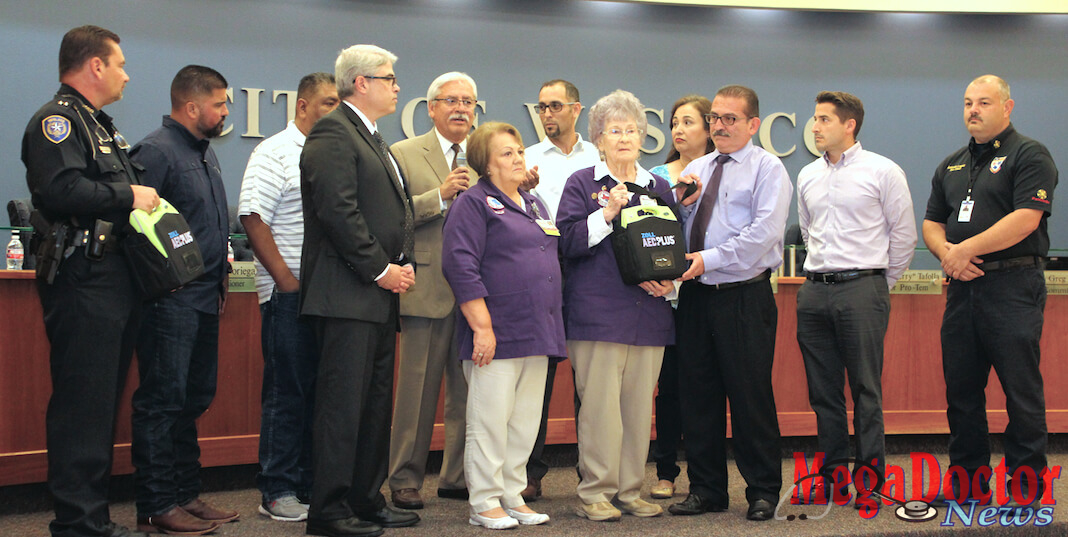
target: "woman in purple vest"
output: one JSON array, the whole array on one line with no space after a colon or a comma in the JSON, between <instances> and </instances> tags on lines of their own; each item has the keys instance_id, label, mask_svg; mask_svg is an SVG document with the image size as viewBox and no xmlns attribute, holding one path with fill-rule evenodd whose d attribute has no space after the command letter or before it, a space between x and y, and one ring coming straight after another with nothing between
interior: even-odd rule
<instances>
[{"instance_id":1,"label":"woman in purple vest","mask_svg":"<svg viewBox=\"0 0 1068 537\"><path fill-rule=\"evenodd\" d=\"M470 494L470 524L493 529L509 529L521 524L544 524L550 517L527 508L521 494L527 483L526 463L538 433L548 360L565 356L560 270L557 251L559 234L542 203L518 187L526 178L523 143L516 128L508 124L492 122L481 126L468 138L468 164L479 176L478 182L456 198L448 210L443 230L443 271L462 313L457 318L457 339L464 372L468 382L467 419L464 470Z\"/></svg>"},{"instance_id":2,"label":"woman in purple vest","mask_svg":"<svg viewBox=\"0 0 1068 537\"><path fill-rule=\"evenodd\" d=\"M618 520L624 512L641 518L661 515L661 506L640 499L650 439L653 392L658 378L665 346L674 342L674 325L670 305L665 298L675 291L670 281L649 281L636 285L625 285L618 270L611 242L612 222L624 207L653 202L646 197L629 193L624 183L633 182L673 202L668 181L643 169L637 162L646 126L644 106L629 92L618 90L599 100L589 111L589 137L602 154L603 162L574 173L565 184L557 215L565 273L564 310L568 352L575 374L575 386L581 402L577 423L580 482L577 492L581 502L575 514L596 521Z\"/></svg>"}]
</instances>

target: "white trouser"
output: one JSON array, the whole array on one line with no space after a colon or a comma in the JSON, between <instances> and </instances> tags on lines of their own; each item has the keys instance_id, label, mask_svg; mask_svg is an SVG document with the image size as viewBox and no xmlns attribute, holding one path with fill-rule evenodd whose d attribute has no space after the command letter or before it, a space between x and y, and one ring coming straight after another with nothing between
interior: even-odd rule
<instances>
[{"instance_id":1,"label":"white trouser","mask_svg":"<svg viewBox=\"0 0 1068 537\"><path fill-rule=\"evenodd\" d=\"M466 438L464 460L464 469L470 497L469 502L474 512L479 513L499 507L514 508L525 505L520 493L526 486L526 464L538 433L548 360L545 355L522 358L496 359L482 367L476 367L471 360L463 360L463 369L468 385Z\"/></svg>"}]
</instances>

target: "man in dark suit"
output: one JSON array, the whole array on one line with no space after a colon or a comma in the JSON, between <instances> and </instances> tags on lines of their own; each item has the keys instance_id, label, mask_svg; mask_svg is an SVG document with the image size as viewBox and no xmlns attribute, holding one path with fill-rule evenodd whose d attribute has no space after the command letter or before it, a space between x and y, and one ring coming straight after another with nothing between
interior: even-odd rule
<instances>
[{"instance_id":1,"label":"man in dark suit","mask_svg":"<svg viewBox=\"0 0 1068 537\"><path fill-rule=\"evenodd\" d=\"M419 516L388 507L380 489L387 475L395 343L399 320L399 295L415 283L413 259L413 219L411 201L396 164L378 131L376 120L395 111L399 87L392 67L397 56L374 45L356 45L341 51L334 67L341 106L318 121L307 137L300 162L305 231L302 254L301 313L313 318L320 354L313 432L313 489L306 534L328 536L378 536L383 528L416 525Z\"/></svg>"}]
</instances>

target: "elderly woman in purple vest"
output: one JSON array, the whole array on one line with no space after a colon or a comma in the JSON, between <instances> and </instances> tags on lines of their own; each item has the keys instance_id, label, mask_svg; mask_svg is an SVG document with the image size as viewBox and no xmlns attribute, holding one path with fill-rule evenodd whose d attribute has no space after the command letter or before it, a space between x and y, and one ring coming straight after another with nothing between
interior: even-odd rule
<instances>
[{"instance_id":1,"label":"elderly woman in purple vest","mask_svg":"<svg viewBox=\"0 0 1068 537\"><path fill-rule=\"evenodd\" d=\"M675 294L671 281L647 281L635 286L623 283L609 237L613 228L613 220L623 208L650 202L628 191L624 183L635 182L671 203L674 199L668 181L643 169L637 162L646 126L644 107L630 92L618 90L600 99L589 111L589 138L602 154L602 163L573 173L565 185L557 214L565 276L564 313L568 352L575 374L575 385L581 404L577 420L580 482L577 492L581 502L575 514L596 521L618 520L625 513L643 518L661 515L661 506L640 499L650 441L653 392L659 375L665 346L674 343L674 326L671 306L665 298Z\"/></svg>"},{"instance_id":2,"label":"elderly woman in purple vest","mask_svg":"<svg viewBox=\"0 0 1068 537\"><path fill-rule=\"evenodd\" d=\"M557 253L559 234L542 203L519 187L526 177L523 140L512 125L490 122L479 127L468 140L468 164L479 176L478 182L455 199L449 209L443 229L443 272L455 295L461 313L457 320L457 339L464 373L469 383L464 470L470 494L470 524L493 529L509 529L521 524L544 524L550 517L527 508L521 494L527 483L526 463L538 433L548 360L566 355L562 315L561 274Z\"/></svg>"}]
</instances>

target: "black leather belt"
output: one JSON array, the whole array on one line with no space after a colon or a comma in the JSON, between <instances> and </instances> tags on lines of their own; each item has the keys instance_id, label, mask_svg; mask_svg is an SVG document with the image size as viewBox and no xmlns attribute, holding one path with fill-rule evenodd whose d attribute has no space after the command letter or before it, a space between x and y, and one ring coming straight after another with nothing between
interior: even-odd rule
<instances>
[{"instance_id":1,"label":"black leather belt","mask_svg":"<svg viewBox=\"0 0 1068 537\"><path fill-rule=\"evenodd\" d=\"M743 281L714 284L701 284L709 288L720 290L747 285L770 279L771 270L767 269L762 273L755 277L748 280Z\"/></svg>"},{"instance_id":2,"label":"black leather belt","mask_svg":"<svg viewBox=\"0 0 1068 537\"><path fill-rule=\"evenodd\" d=\"M983 271L986 272L1004 270L1014 268L1037 266L1041 267L1045 261L1044 257L1032 256L1019 257L1001 260L989 261L983 263L977 266Z\"/></svg>"},{"instance_id":3,"label":"black leather belt","mask_svg":"<svg viewBox=\"0 0 1068 537\"><path fill-rule=\"evenodd\" d=\"M806 272L806 278L811 281L827 284L832 284L845 282L854 280L862 277L876 275L885 275L885 269L866 269L864 270L856 270L822 273L818 273Z\"/></svg>"}]
</instances>

